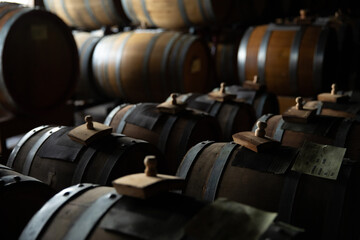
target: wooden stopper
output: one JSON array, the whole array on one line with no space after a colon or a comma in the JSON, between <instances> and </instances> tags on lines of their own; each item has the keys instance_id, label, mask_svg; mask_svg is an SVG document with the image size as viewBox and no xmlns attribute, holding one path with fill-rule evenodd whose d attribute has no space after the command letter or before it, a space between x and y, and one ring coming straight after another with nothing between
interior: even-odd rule
<instances>
[{"instance_id":1,"label":"wooden stopper","mask_svg":"<svg viewBox=\"0 0 360 240\"><path fill-rule=\"evenodd\" d=\"M220 85L220 90L219 91L220 93L225 94L225 82L222 82Z\"/></svg>"},{"instance_id":2,"label":"wooden stopper","mask_svg":"<svg viewBox=\"0 0 360 240\"><path fill-rule=\"evenodd\" d=\"M257 127L258 127L255 132L255 135L256 137L265 138L266 132L265 130L267 126L267 123L259 121L257 123Z\"/></svg>"},{"instance_id":3,"label":"wooden stopper","mask_svg":"<svg viewBox=\"0 0 360 240\"><path fill-rule=\"evenodd\" d=\"M300 9L299 14L300 15L300 19L304 20L305 18L306 20L307 15L307 11L304 9Z\"/></svg>"},{"instance_id":4,"label":"wooden stopper","mask_svg":"<svg viewBox=\"0 0 360 240\"><path fill-rule=\"evenodd\" d=\"M259 83L258 82L258 76L256 75L254 75L253 82L255 84Z\"/></svg>"},{"instance_id":5,"label":"wooden stopper","mask_svg":"<svg viewBox=\"0 0 360 240\"><path fill-rule=\"evenodd\" d=\"M299 110L303 110L303 98L301 97L297 97L296 100L296 109Z\"/></svg>"},{"instance_id":6,"label":"wooden stopper","mask_svg":"<svg viewBox=\"0 0 360 240\"><path fill-rule=\"evenodd\" d=\"M93 119L91 115L87 115L86 117L85 115L85 120L87 129L92 130L94 130Z\"/></svg>"},{"instance_id":7,"label":"wooden stopper","mask_svg":"<svg viewBox=\"0 0 360 240\"><path fill-rule=\"evenodd\" d=\"M336 95L337 89L337 88L336 84L332 84L331 87L331 95Z\"/></svg>"},{"instance_id":8,"label":"wooden stopper","mask_svg":"<svg viewBox=\"0 0 360 240\"><path fill-rule=\"evenodd\" d=\"M178 95L176 93L172 93L171 96L172 101L172 105L179 105L177 103L177 99Z\"/></svg>"},{"instance_id":9,"label":"wooden stopper","mask_svg":"<svg viewBox=\"0 0 360 240\"><path fill-rule=\"evenodd\" d=\"M145 175L151 177L156 177L157 175L157 161L155 156L151 155L152 156L146 156L144 160L145 170Z\"/></svg>"}]
</instances>

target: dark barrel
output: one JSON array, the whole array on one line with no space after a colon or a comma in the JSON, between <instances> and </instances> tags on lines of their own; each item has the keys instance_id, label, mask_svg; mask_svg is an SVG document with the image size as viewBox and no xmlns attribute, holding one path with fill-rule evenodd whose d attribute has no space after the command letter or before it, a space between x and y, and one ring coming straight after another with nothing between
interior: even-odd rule
<instances>
[{"instance_id":1,"label":"dark barrel","mask_svg":"<svg viewBox=\"0 0 360 240\"><path fill-rule=\"evenodd\" d=\"M141 103L136 105L126 104L116 107L107 117L104 124L111 126L114 132L124 134L136 138L145 140L155 145L164 153L166 160L166 173L174 174L182 158L190 148L199 142L209 139L219 139L221 132L219 124L215 118L203 112L199 113L191 111L186 111L175 114L170 114L161 112L156 108L157 104L153 103Z\"/></svg>"},{"instance_id":2,"label":"dark barrel","mask_svg":"<svg viewBox=\"0 0 360 240\"><path fill-rule=\"evenodd\" d=\"M32 217L55 193L50 187L34 178L22 175L3 165L0 165L0 228L2 239L17 239L25 226Z\"/></svg>"},{"instance_id":3,"label":"dark barrel","mask_svg":"<svg viewBox=\"0 0 360 240\"><path fill-rule=\"evenodd\" d=\"M57 190L60 190L83 181L105 185L111 184L111 181L120 176L143 171L144 167L143 162L144 157L148 155L154 155L159 157L159 170L162 166L162 154L153 146L149 143L119 134L114 134L98 139L86 146L80 143L71 140L67 134L74 127L63 127L41 126L27 133L14 148L6 165L24 174L35 177Z\"/></svg>"},{"instance_id":4,"label":"dark barrel","mask_svg":"<svg viewBox=\"0 0 360 240\"><path fill-rule=\"evenodd\" d=\"M9 111L14 112L38 113L47 111L65 103L71 95L77 83L78 65L78 55L76 45L71 32L61 19L51 13L36 9L19 7L19 5L6 3L0 3L0 56L1 60L0 67L0 104Z\"/></svg>"},{"instance_id":5,"label":"dark barrel","mask_svg":"<svg viewBox=\"0 0 360 240\"><path fill-rule=\"evenodd\" d=\"M305 233L304 239L355 239L357 232L354 222L358 215L358 188L359 184L358 171L358 165L350 161L343 161L339 174L336 180L322 178L290 170L297 154L297 149L283 147L278 149L273 149L266 153L256 153L240 145L233 143L219 143L207 141L198 144L191 149L184 158L177 172L178 176L186 179L186 185L182 194L200 199L211 201L222 197L268 211L278 212L277 220L289 223L304 229Z\"/></svg>"}]
</instances>

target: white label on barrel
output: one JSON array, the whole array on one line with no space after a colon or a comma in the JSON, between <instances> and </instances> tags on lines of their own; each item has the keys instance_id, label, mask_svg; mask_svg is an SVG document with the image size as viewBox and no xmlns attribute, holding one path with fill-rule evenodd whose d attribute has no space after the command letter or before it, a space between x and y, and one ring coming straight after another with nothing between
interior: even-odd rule
<instances>
[{"instance_id":1,"label":"white label on barrel","mask_svg":"<svg viewBox=\"0 0 360 240\"><path fill-rule=\"evenodd\" d=\"M190 220L185 228L186 235L198 240L221 239L236 239L257 240L269 227L277 215L277 213L267 212L239 203L220 198L213 203L204 208Z\"/></svg>"},{"instance_id":2,"label":"white label on barrel","mask_svg":"<svg viewBox=\"0 0 360 240\"><path fill-rule=\"evenodd\" d=\"M201 59L199 58L197 58L192 61L191 69L191 73L193 73L193 74L201 71Z\"/></svg>"},{"instance_id":3,"label":"white label on barrel","mask_svg":"<svg viewBox=\"0 0 360 240\"><path fill-rule=\"evenodd\" d=\"M30 31L31 29L31 35L33 40L43 40L47 39L48 35L47 34L47 26L43 25L32 25Z\"/></svg>"},{"instance_id":4,"label":"white label on barrel","mask_svg":"<svg viewBox=\"0 0 360 240\"><path fill-rule=\"evenodd\" d=\"M329 179L336 180L344 157L346 150L345 148L336 147L327 145L323 145L310 142L305 142L301 148L299 153L292 168L293 171L295 171L306 174L323 178Z\"/></svg>"}]
</instances>

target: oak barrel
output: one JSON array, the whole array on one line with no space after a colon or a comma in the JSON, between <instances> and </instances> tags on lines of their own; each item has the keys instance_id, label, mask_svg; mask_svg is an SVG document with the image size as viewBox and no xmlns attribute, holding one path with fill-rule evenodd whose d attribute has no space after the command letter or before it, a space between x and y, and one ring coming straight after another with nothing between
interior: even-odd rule
<instances>
[{"instance_id":1,"label":"oak barrel","mask_svg":"<svg viewBox=\"0 0 360 240\"><path fill-rule=\"evenodd\" d=\"M269 235L269 231L265 232L269 227L270 231L275 224L270 225L272 221L266 220L267 215L263 215L257 210L234 202L223 200L211 204L174 193L163 193L146 200L120 195L115 192L114 188L104 187L88 184L80 184L63 190L47 202L44 206L31 220L22 233L20 240L45 239L109 239L114 240L119 239L123 240L146 239L247 239L264 239ZM279 240L294 239L296 231L291 231L291 228L283 228L279 224L273 233ZM257 217L256 223L250 220ZM217 220L221 217L221 223ZM284 232L286 229L291 232Z\"/></svg>"},{"instance_id":2,"label":"oak barrel","mask_svg":"<svg viewBox=\"0 0 360 240\"><path fill-rule=\"evenodd\" d=\"M312 108L316 108L317 110L317 114L319 115L330 116L348 118L358 119L359 121L360 108L360 104L358 103L351 103L353 102L345 103L337 103L318 101L310 101L306 102L305 107Z\"/></svg>"},{"instance_id":3,"label":"oak barrel","mask_svg":"<svg viewBox=\"0 0 360 240\"><path fill-rule=\"evenodd\" d=\"M78 84L76 88L75 94L75 99L93 101L100 101L106 99L106 95L102 91L98 84L96 83L92 68L93 54L96 46L101 39L101 37L92 34L87 32L75 31L74 30L73 35L76 42L79 54L80 66L80 70Z\"/></svg>"},{"instance_id":4,"label":"oak barrel","mask_svg":"<svg viewBox=\"0 0 360 240\"><path fill-rule=\"evenodd\" d=\"M44 0L44 4L46 9L58 15L67 25L78 28L85 29L98 29L104 26L123 25L129 22L124 12L120 1L118 0L50 0Z\"/></svg>"},{"instance_id":5,"label":"oak barrel","mask_svg":"<svg viewBox=\"0 0 360 240\"><path fill-rule=\"evenodd\" d=\"M0 223L1 237L4 239L17 239L28 222L32 217L55 193L50 187L34 178L22 175L3 165L0 165Z\"/></svg>"},{"instance_id":6,"label":"oak barrel","mask_svg":"<svg viewBox=\"0 0 360 240\"><path fill-rule=\"evenodd\" d=\"M199 142L209 139L215 140L220 138L221 131L217 120L209 115L204 113L196 113L192 111L186 111L175 114L162 113L156 108L157 104L153 103L141 103L136 105L124 104L114 109L106 118L105 124L111 126L114 132L124 134L130 137L141 139L153 144L159 148L165 156L166 162L165 173L174 174L182 158L190 148Z\"/></svg>"},{"instance_id":7,"label":"oak barrel","mask_svg":"<svg viewBox=\"0 0 360 240\"><path fill-rule=\"evenodd\" d=\"M201 1L183 0L144 0L140 1L132 0L121 0L122 4L126 14L131 21L135 24L140 24L150 26L155 26L160 28L175 29L201 25L212 25L215 23L221 23L228 15L232 6L232 0L205 0Z\"/></svg>"},{"instance_id":8,"label":"oak barrel","mask_svg":"<svg viewBox=\"0 0 360 240\"><path fill-rule=\"evenodd\" d=\"M78 55L75 42L71 33L67 26L56 15L41 10L21 7L15 4L0 3L0 56L1 60L0 67L0 104L9 111L18 113L19 112L35 113L44 112L65 103L72 93L75 87L78 70Z\"/></svg>"},{"instance_id":9,"label":"oak barrel","mask_svg":"<svg viewBox=\"0 0 360 240\"><path fill-rule=\"evenodd\" d=\"M328 116L316 116L313 120L308 123L285 122L281 115L266 114L257 121L267 122L266 135L269 137L281 142L283 146L301 147L305 140L315 142L321 144L325 144L347 148L345 157L349 158L356 161L360 160L360 145L358 144L360 135L359 133L360 129L360 125L356 120L352 119ZM256 126L252 129L255 131L257 127Z\"/></svg>"},{"instance_id":10,"label":"oak barrel","mask_svg":"<svg viewBox=\"0 0 360 240\"><path fill-rule=\"evenodd\" d=\"M259 78L259 82L265 84L270 92L285 96L300 95L305 97L312 96L321 91L335 81L338 51L337 48L337 37L333 30L327 27L309 25L305 26L296 25L292 26L282 25L270 24L254 27L250 27L245 33L240 45L238 55L238 70L240 82L250 79L256 74Z\"/></svg>"},{"instance_id":11,"label":"oak barrel","mask_svg":"<svg viewBox=\"0 0 360 240\"><path fill-rule=\"evenodd\" d=\"M290 170L297 153L297 149L283 147L279 149L273 149L267 153L256 153L244 147L234 143L219 143L211 141L207 141L198 144L191 149L184 158L176 175L186 179L186 186L183 190L183 194L200 199L211 201L221 197L236 201L264 210L278 212L277 220L289 223L304 229L305 233L304 239L351 239L357 234L354 228L353 220L357 218L358 211L357 202L359 198L357 189L359 181L357 171L357 166L354 162L343 161L339 174L336 180L322 178L295 172Z\"/></svg>"},{"instance_id":12,"label":"oak barrel","mask_svg":"<svg viewBox=\"0 0 360 240\"><path fill-rule=\"evenodd\" d=\"M146 155L154 155L158 157L159 161L159 169L162 170L162 154L153 146L149 143L119 134L114 134L98 139L86 146L80 143L71 140L67 134L74 127L54 127L45 125L34 129L26 134L15 147L11 153L6 165L22 173L36 178L49 185L56 190L60 190L75 184L82 182L88 182L106 185L111 184L111 181L120 176L143 171L143 160Z\"/></svg>"},{"instance_id":13,"label":"oak barrel","mask_svg":"<svg viewBox=\"0 0 360 240\"><path fill-rule=\"evenodd\" d=\"M221 139L224 141L230 141L233 134L242 131L250 130L255 122L256 118L254 108L249 104L244 102L232 101L225 101L223 102L214 100L206 94L189 93L178 96L178 99L183 102L186 102L188 107L198 110L203 111L216 118L220 125L222 131L222 135Z\"/></svg>"},{"instance_id":14,"label":"oak barrel","mask_svg":"<svg viewBox=\"0 0 360 240\"><path fill-rule=\"evenodd\" d=\"M142 30L127 32L104 37L96 46L93 56L93 69L96 80L106 94L110 97L121 98L134 103L146 101L160 102L167 98L170 93L175 92L205 92L211 83L208 82L209 51L205 44L201 41L199 37L174 32L170 32Z\"/></svg>"}]
</instances>

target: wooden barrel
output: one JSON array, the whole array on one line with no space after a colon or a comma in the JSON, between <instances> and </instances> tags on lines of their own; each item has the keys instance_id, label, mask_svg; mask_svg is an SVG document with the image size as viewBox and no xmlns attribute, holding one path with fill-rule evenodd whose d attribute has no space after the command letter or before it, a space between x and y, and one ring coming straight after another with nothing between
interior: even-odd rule
<instances>
[{"instance_id":1,"label":"wooden barrel","mask_svg":"<svg viewBox=\"0 0 360 240\"><path fill-rule=\"evenodd\" d=\"M126 104L119 106L112 111L105 120L105 124L111 126L114 132L124 134L128 136L148 141L156 146L164 153L166 161L165 173L174 174L182 158L190 148L199 142L209 139L219 139L221 131L217 120L209 115L204 113L197 113L190 111L185 111L174 115L161 112L156 108L157 104L151 103L141 103L134 105Z\"/></svg>"},{"instance_id":2,"label":"wooden barrel","mask_svg":"<svg viewBox=\"0 0 360 240\"><path fill-rule=\"evenodd\" d=\"M184 158L178 170L177 175L186 179L187 184L182 193L200 199L211 201L221 197L240 202L263 210L278 212L277 220L289 223L304 229L306 236L302 239L353 239L349 236L355 237L353 219L357 218L358 213L357 203L358 199L357 190L359 181L355 166L351 162L343 161L337 180L327 179L290 171L292 163L296 156L298 150L284 147L267 153L256 153L232 142L228 143L219 143L207 141L198 144L191 149ZM337 187L343 185L342 189Z\"/></svg>"},{"instance_id":3,"label":"wooden barrel","mask_svg":"<svg viewBox=\"0 0 360 240\"><path fill-rule=\"evenodd\" d=\"M96 46L93 57L93 69L96 80L106 94L111 97L118 98L122 98L132 102L141 102L145 101L160 102L164 101L172 92L206 92L210 84L208 80L209 52L207 47L198 37L174 32L150 31L145 30L122 33L104 37Z\"/></svg>"},{"instance_id":4,"label":"wooden barrel","mask_svg":"<svg viewBox=\"0 0 360 240\"><path fill-rule=\"evenodd\" d=\"M270 92L285 96L300 95L305 97L312 96L321 91L335 81L337 58L338 55L336 34L330 28L310 25L306 26L301 26L297 25L291 26L270 24L254 27L250 27L245 33L240 45L238 55L238 69L239 77L241 82L250 79L256 74L259 78L259 82L265 84Z\"/></svg>"},{"instance_id":5,"label":"wooden barrel","mask_svg":"<svg viewBox=\"0 0 360 240\"><path fill-rule=\"evenodd\" d=\"M95 101L100 101L106 99L106 95L101 91L101 89L95 80L92 68L93 54L95 48L99 41L100 41L101 37L92 34L87 32L74 31L73 35L76 42L79 54L80 66L80 71L78 84L75 93L75 98L80 100Z\"/></svg>"},{"instance_id":6,"label":"wooden barrel","mask_svg":"<svg viewBox=\"0 0 360 240\"><path fill-rule=\"evenodd\" d=\"M76 81L78 70L78 55L75 42L71 33L67 26L56 16L48 12L40 10L20 7L16 4L0 3L0 55L1 59L0 68L0 104L9 111L14 112L27 112L34 113L45 112L58 106L65 103L72 93L76 85Z\"/></svg>"},{"instance_id":7,"label":"wooden barrel","mask_svg":"<svg viewBox=\"0 0 360 240\"><path fill-rule=\"evenodd\" d=\"M32 217L55 193L50 187L36 179L18 173L5 166L0 165L0 225L1 235L3 239L17 239L28 222Z\"/></svg>"},{"instance_id":8,"label":"wooden barrel","mask_svg":"<svg viewBox=\"0 0 360 240\"><path fill-rule=\"evenodd\" d=\"M301 147L305 140L313 142L347 148L345 157L355 160L360 160L359 134L360 128L360 124L355 120L326 116L316 116L310 123L299 123L287 122L279 115L267 114L258 119L261 121L267 123L266 134L269 137L281 142L283 146ZM253 129L254 132L256 130L256 126Z\"/></svg>"},{"instance_id":9,"label":"wooden barrel","mask_svg":"<svg viewBox=\"0 0 360 240\"><path fill-rule=\"evenodd\" d=\"M228 15L232 6L232 0L208 0L200 1L178 0L180 1L172 0L164 0L160 1L154 0L144 0L140 1L128 0L122 0L122 4L126 14L131 21L135 24L141 24L149 26L155 26L160 28L175 29L201 25L211 25L215 23L221 23Z\"/></svg>"},{"instance_id":10,"label":"wooden barrel","mask_svg":"<svg viewBox=\"0 0 360 240\"><path fill-rule=\"evenodd\" d=\"M256 116L258 118L265 114L269 113L278 114L279 112L279 103L276 95L272 93L262 90L261 89L256 91L257 90L250 89L237 85L233 85L225 88L228 93L232 94L236 94L237 98L237 99L242 100L241 99L245 101L247 103L252 105L255 110Z\"/></svg>"},{"instance_id":11,"label":"wooden barrel","mask_svg":"<svg viewBox=\"0 0 360 240\"><path fill-rule=\"evenodd\" d=\"M177 98L182 102L186 102L188 107L198 110L203 111L216 118L220 125L222 131L222 135L221 139L224 141L228 141L232 140L232 135L238 132L250 130L255 122L256 118L255 113L253 107L249 104L244 102L230 101L226 101L222 102L214 100L207 95L192 93L181 95Z\"/></svg>"},{"instance_id":12,"label":"wooden barrel","mask_svg":"<svg viewBox=\"0 0 360 240\"><path fill-rule=\"evenodd\" d=\"M143 171L144 166L143 163L144 157L148 155L156 155L159 159L159 170L162 170L162 154L153 146L146 142L127 137L123 135L117 134L106 136L95 141L86 146L70 139L67 134L74 127L60 127L40 126L27 133L19 142L12 152L8 160L7 165L22 173L36 178L42 181L58 191L77 183L84 182L98 183L104 185L109 185L115 178L132 173Z\"/></svg>"},{"instance_id":13,"label":"wooden barrel","mask_svg":"<svg viewBox=\"0 0 360 240\"><path fill-rule=\"evenodd\" d=\"M75 1L69 0L44 0L44 4L46 9L58 15L68 26L84 29L98 29L104 26L124 25L129 21L124 13L123 8L120 1L112 0L79 0Z\"/></svg>"},{"instance_id":14,"label":"wooden barrel","mask_svg":"<svg viewBox=\"0 0 360 240\"><path fill-rule=\"evenodd\" d=\"M271 220L265 218L269 215L235 202L220 200L211 204L174 193L162 193L147 200L120 195L115 192L114 188L104 187L88 184L80 184L63 190L49 200L39 212L33 217L20 236L20 240L45 239L119 239L123 240L148 239L250 239L246 236L269 236L267 229L272 229ZM278 230L273 231L278 240L294 239L296 231L277 225ZM253 217L257 217L257 222L250 221ZM221 215L221 222L217 221ZM291 232L283 232L287 229Z\"/></svg>"}]
</instances>

